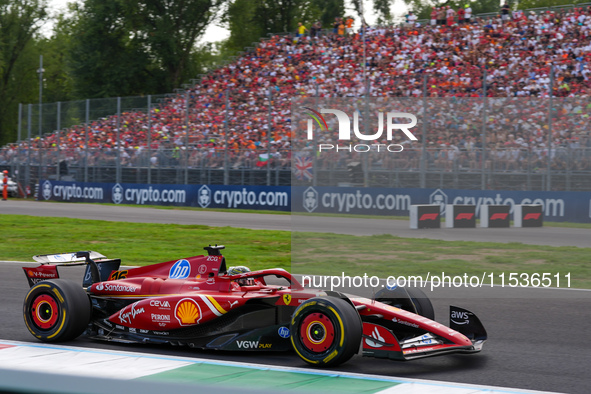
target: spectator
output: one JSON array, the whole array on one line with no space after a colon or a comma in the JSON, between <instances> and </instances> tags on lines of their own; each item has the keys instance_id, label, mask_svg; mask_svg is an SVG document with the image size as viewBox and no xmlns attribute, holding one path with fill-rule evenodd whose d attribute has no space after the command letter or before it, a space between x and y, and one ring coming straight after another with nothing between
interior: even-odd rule
<instances>
[{"instance_id":1,"label":"spectator","mask_svg":"<svg viewBox=\"0 0 591 394\"><path fill-rule=\"evenodd\" d=\"M310 35L312 38L316 38L317 35L321 29L320 26L319 28L320 22L318 21L312 25L310 29Z\"/></svg>"},{"instance_id":2,"label":"spectator","mask_svg":"<svg viewBox=\"0 0 591 394\"><path fill-rule=\"evenodd\" d=\"M465 10L460 5L460 7L457 12L458 18L458 24L460 25L464 24L465 20Z\"/></svg>"},{"instance_id":3,"label":"spectator","mask_svg":"<svg viewBox=\"0 0 591 394\"><path fill-rule=\"evenodd\" d=\"M339 20L338 31L338 35L340 36L344 36L345 34L345 25L342 19Z\"/></svg>"},{"instance_id":4,"label":"spectator","mask_svg":"<svg viewBox=\"0 0 591 394\"><path fill-rule=\"evenodd\" d=\"M351 34L353 30L353 26L354 20L353 18L349 16L346 20L346 30L347 34Z\"/></svg>"},{"instance_id":5,"label":"spectator","mask_svg":"<svg viewBox=\"0 0 591 394\"><path fill-rule=\"evenodd\" d=\"M428 145L443 148L437 158L445 170L460 165L468 170L482 168L472 162L479 159L481 121L478 100L484 94L482 64L486 64L486 94L490 97L487 124L490 146L495 146L497 158L508 171L523 169L527 162L524 151L544 165L542 143L547 143L547 107L537 98L548 97L551 86L554 97L569 97L557 104L553 132L557 147L550 151L563 167L567 159L591 168L591 160L563 154L567 146L575 150L573 140L577 137L581 147L591 145L591 139L575 134L591 128L591 114L586 102L591 91L591 20L589 10L576 8L537 15L533 12L502 24L497 18L486 21L476 18L472 25L394 27L369 29L365 38L367 46L367 74L371 83L371 95L393 99L401 96L422 97L422 75L427 75L427 96L435 100L439 97L455 97L455 101L444 100L429 110L431 126L427 135ZM210 73L190 90L188 125L185 116L187 111L184 95L172 96L148 113L141 111L125 111L121 114L119 131L117 116L111 116L91 121L88 127L79 126L0 150L0 162L11 163L25 160L29 142L35 150L31 156L31 162L67 161L69 165L83 163L87 145L90 153L89 162L114 164L118 157L125 166L142 163L166 166L189 159L192 166L223 166L225 101L224 91L230 89L231 112L228 141L232 167L249 168L255 166L260 152L266 153L269 146L273 147L270 164L280 166L289 166L289 150L295 142L291 136L290 113L291 98L295 96L352 97L363 95L365 91L361 62L363 47L360 35L335 35L317 37L313 42L303 39L296 46L290 37L275 36L260 43L254 51L246 53L233 62ZM321 165L330 167L342 162L342 155L337 154L333 162ZM37 148L54 149L44 157L37 156ZM380 164L386 166L414 166L391 161ZM272 86L273 108L269 114L268 95ZM551 63L555 65L553 87L549 79ZM465 6L464 21L471 20L471 10ZM58 144L61 149L58 157L56 148ZM462 113L462 119L453 118Z\"/></svg>"},{"instance_id":6,"label":"spectator","mask_svg":"<svg viewBox=\"0 0 591 394\"><path fill-rule=\"evenodd\" d=\"M471 22L472 14L472 10L469 4L467 4L465 5L464 16L464 20L465 24L470 24Z\"/></svg>"},{"instance_id":7,"label":"spectator","mask_svg":"<svg viewBox=\"0 0 591 394\"><path fill-rule=\"evenodd\" d=\"M510 20L510 7L508 3L509 2L505 2L501 9L501 15L503 23L504 23Z\"/></svg>"},{"instance_id":8,"label":"spectator","mask_svg":"<svg viewBox=\"0 0 591 394\"><path fill-rule=\"evenodd\" d=\"M407 16L407 26L413 28L411 27L415 27L415 24L417 20L417 16L412 13L414 12L410 11L409 12Z\"/></svg>"},{"instance_id":9,"label":"spectator","mask_svg":"<svg viewBox=\"0 0 591 394\"><path fill-rule=\"evenodd\" d=\"M299 22L297 31L296 38L298 38L298 40L302 37L303 37L307 29L301 22Z\"/></svg>"},{"instance_id":10,"label":"spectator","mask_svg":"<svg viewBox=\"0 0 591 394\"><path fill-rule=\"evenodd\" d=\"M438 13L438 25L443 26L445 25L446 15L446 11L445 7L440 7Z\"/></svg>"},{"instance_id":11,"label":"spectator","mask_svg":"<svg viewBox=\"0 0 591 394\"><path fill-rule=\"evenodd\" d=\"M337 35L336 34L338 33L339 25L341 24L340 19L341 18L335 17L335 21L333 23L333 34Z\"/></svg>"},{"instance_id":12,"label":"spectator","mask_svg":"<svg viewBox=\"0 0 591 394\"><path fill-rule=\"evenodd\" d=\"M437 22L438 9L436 7L432 7L432 10L430 16L430 24L432 27L436 26Z\"/></svg>"},{"instance_id":13,"label":"spectator","mask_svg":"<svg viewBox=\"0 0 591 394\"><path fill-rule=\"evenodd\" d=\"M448 27L453 26L455 18L455 11L449 6L447 6L446 13L447 25Z\"/></svg>"}]
</instances>

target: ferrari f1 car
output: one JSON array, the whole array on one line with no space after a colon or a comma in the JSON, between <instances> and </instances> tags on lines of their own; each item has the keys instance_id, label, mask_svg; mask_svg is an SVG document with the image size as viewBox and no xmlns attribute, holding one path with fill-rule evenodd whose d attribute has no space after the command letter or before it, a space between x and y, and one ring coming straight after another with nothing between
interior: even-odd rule
<instances>
[{"instance_id":1,"label":"ferrari f1 car","mask_svg":"<svg viewBox=\"0 0 591 394\"><path fill-rule=\"evenodd\" d=\"M207 246L207 254L146 266L121 270L119 259L107 259L96 251L34 256L40 267L23 267L31 288L24 301L23 312L26 325L31 334L43 342L69 341L83 334L98 340L130 343L167 344L203 349L266 351L282 351L293 349L307 363L321 367L338 365L347 361L362 348L362 355L403 361L449 353L474 353L480 351L488 335L479 319L470 311L451 305L449 328L435 321L431 302L419 289L398 287L392 290L383 289L370 299L329 291L320 291L302 286L290 273L282 269L269 269L228 275L225 258L221 254L222 246ZM86 270L82 285L59 278L57 267L86 264ZM285 285L271 284L281 278Z\"/></svg>"}]
</instances>

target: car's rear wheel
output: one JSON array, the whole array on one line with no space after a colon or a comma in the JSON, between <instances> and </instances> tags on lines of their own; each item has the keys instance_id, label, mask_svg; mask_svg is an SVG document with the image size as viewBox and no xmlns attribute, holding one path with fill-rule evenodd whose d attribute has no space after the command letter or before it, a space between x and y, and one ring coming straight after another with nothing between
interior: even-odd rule
<instances>
[{"instance_id":1,"label":"car's rear wheel","mask_svg":"<svg viewBox=\"0 0 591 394\"><path fill-rule=\"evenodd\" d=\"M358 313L352 305L342 299L333 297L316 297L303 302L295 311L291 323L291 339L293 347L301 358L311 365L323 367L340 365L345 362L358 352L362 336L362 323Z\"/></svg>"},{"instance_id":2,"label":"car's rear wheel","mask_svg":"<svg viewBox=\"0 0 591 394\"><path fill-rule=\"evenodd\" d=\"M90 321L91 313L90 300L83 288L75 283L64 279L54 279L40 282L31 288L24 301L23 312L25 323L32 335L44 342L52 342L67 341L75 338L82 334Z\"/></svg>"}]
</instances>

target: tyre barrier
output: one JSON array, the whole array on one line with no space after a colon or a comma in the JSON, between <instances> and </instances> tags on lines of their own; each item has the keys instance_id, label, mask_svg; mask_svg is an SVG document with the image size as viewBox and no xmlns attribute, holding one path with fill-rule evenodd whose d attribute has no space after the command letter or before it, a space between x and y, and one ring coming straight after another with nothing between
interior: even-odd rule
<instances>
[{"instance_id":1,"label":"tyre barrier","mask_svg":"<svg viewBox=\"0 0 591 394\"><path fill-rule=\"evenodd\" d=\"M542 205L516 205L514 211L514 227L543 227L543 209Z\"/></svg>"},{"instance_id":2,"label":"tyre barrier","mask_svg":"<svg viewBox=\"0 0 591 394\"><path fill-rule=\"evenodd\" d=\"M440 213L441 205L438 204L410 205L410 229L441 228L441 215ZM476 205L453 205L451 204L446 206L445 215L445 228L476 228ZM485 228L509 228L511 223L510 205L482 205L480 208L480 227ZM526 204L514 205L514 210L513 214L514 222L514 227L542 227L544 213L542 205Z\"/></svg>"},{"instance_id":3,"label":"tyre barrier","mask_svg":"<svg viewBox=\"0 0 591 394\"><path fill-rule=\"evenodd\" d=\"M440 228L440 211L441 205L410 205L410 229Z\"/></svg>"},{"instance_id":4,"label":"tyre barrier","mask_svg":"<svg viewBox=\"0 0 591 394\"><path fill-rule=\"evenodd\" d=\"M447 228L476 228L476 205L447 205L445 215L446 219L445 226Z\"/></svg>"},{"instance_id":5,"label":"tyre barrier","mask_svg":"<svg viewBox=\"0 0 591 394\"><path fill-rule=\"evenodd\" d=\"M483 205L480 209L480 227L503 228L510 228L510 205Z\"/></svg>"}]
</instances>

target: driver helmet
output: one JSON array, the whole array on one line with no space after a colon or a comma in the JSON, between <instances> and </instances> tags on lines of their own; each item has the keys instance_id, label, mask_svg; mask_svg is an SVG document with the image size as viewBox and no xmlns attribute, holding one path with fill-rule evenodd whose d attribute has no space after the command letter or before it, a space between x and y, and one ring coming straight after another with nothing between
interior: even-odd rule
<instances>
[{"instance_id":1,"label":"driver helmet","mask_svg":"<svg viewBox=\"0 0 591 394\"><path fill-rule=\"evenodd\" d=\"M231 276L233 275L237 275L249 272L251 271L248 267L244 266L236 266L234 267L230 267L227 272L227 275ZM239 285L243 286L251 284L254 282L252 278L247 278L243 279L237 279L236 281Z\"/></svg>"}]
</instances>

